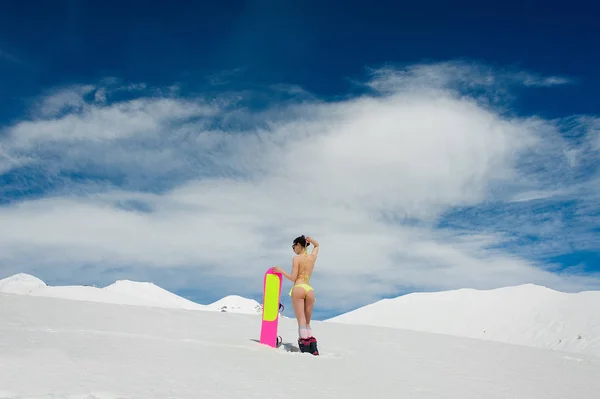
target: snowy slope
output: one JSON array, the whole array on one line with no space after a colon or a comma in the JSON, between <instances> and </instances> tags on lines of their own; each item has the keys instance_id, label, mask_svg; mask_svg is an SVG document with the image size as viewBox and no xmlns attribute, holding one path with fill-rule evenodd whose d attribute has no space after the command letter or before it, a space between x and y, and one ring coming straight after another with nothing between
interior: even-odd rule
<instances>
[{"instance_id":1,"label":"snowy slope","mask_svg":"<svg viewBox=\"0 0 600 399\"><path fill-rule=\"evenodd\" d=\"M564 350L579 353L586 353L600 356L600 291L573 293L564 293L531 284L488 290L463 289L452 291L429 293L415 293L391 299L386 299L327 320L327 322L358 324L424 331L546 348Z\"/></svg>"},{"instance_id":2,"label":"snowy slope","mask_svg":"<svg viewBox=\"0 0 600 399\"><path fill-rule=\"evenodd\" d=\"M2 293L21 294L19 295L27 294L31 294L34 292L39 292L44 290L48 287L43 281L36 277L24 273L20 273L6 278L0 279L0 292Z\"/></svg>"},{"instance_id":3,"label":"snowy slope","mask_svg":"<svg viewBox=\"0 0 600 399\"><path fill-rule=\"evenodd\" d=\"M222 312L245 313L262 315L262 305L257 302L257 301L236 295L229 295L211 304L207 305L208 309Z\"/></svg>"},{"instance_id":4,"label":"snowy slope","mask_svg":"<svg viewBox=\"0 0 600 399\"><path fill-rule=\"evenodd\" d=\"M142 300L151 306L200 310L205 309L205 306L198 304L170 292L150 282L136 282L128 280L119 280L114 283L100 290L107 292L112 295L114 294L126 296Z\"/></svg>"},{"instance_id":5,"label":"snowy slope","mask_svg":"<svg viewBox=\"0 0 600 399\"><path fill-rule=\"evenodd\" d=\"M320 356L290 352L288 344L276 350L259 344L260 319L252 315L117 305L21 295L0 295L0 397L18 399L163 399L167 398L256 399L272 398L303 399L403 398L486 399L524 398L533 399L596 399L600 390L600 359L592 357L457 337L375 327L314 322L312 327L319 341ZM281 320L280 333L286 343L294 341L297 333L295 320Z\"/></svg>"},{"instance_id":6,"label":"snowy slope","mask_svg":"<svg viewBox=\"0 0 600 399\"><path fill-rule=\"evenodd\" d=\"M138 282L127 280L120 280L104 288L100 288L89 286L49 286L37 277L21 273L0 280L0 293L49 297L86 301L126 305L149 306L167 308L215 311L254 314L261 314L261 305L253 300L237 296L226 297L212 304L206 305L199 304L172 293L150 282Z\"/></svg>"}]
</instances>

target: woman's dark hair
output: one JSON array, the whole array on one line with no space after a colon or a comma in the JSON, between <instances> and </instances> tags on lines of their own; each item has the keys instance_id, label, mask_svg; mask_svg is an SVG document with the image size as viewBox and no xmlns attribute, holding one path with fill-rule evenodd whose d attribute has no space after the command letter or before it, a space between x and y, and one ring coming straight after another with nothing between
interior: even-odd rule
<instances>
[{"instance_id":1,"label":"woman's dark hair","mask_svg":"<svg viewBox=\"0 0 600 399\"><path fill-rule=\"evenodd\" d=\"M305 236L303 235L294 239L293 244L294 245L299 244L304 248L306 248L307 245Z\"/></svg>"}]
</instances>

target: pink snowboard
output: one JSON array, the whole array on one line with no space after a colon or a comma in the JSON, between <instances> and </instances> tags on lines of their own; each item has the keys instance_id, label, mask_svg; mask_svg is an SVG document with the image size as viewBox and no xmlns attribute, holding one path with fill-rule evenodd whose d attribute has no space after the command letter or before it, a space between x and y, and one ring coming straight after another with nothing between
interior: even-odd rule
<instances>
[{"instance_id":1,"label":"pink snowboard","mask_svg":"<svg viewBox=\"0 0 600 399\"><path fill-rule=\"evenodd\" d=\"M264 276L263 297L263 303L262 322L260 338L260 343L273 347L277 347L278 320L280 299L282 280L282 273L274 273L271 268L266 271Z\"/></svg>"}]
</instances>

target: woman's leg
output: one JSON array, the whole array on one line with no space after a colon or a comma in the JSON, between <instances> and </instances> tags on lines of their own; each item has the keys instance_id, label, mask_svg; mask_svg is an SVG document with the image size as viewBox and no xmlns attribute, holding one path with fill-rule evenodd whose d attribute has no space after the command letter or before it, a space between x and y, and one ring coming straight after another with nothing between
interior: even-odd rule
<instances>
[{"instance_id":1,"label":"woman's leg","mask_svg":"<svg viewBox=\"0 0 600 399\"><path fill-rule=\"evenodd\" d=\"M291 299L295 315L298 323L299 333L300 338L308 338L306 330L305 302L304 299L304 289L300 287L295 287L292 292Z\"/></svg>"},{"instance_id":2,"label":"woman's leg","mask_svg":"<svg viewBox=\"0 0 600 399\"><path fill-rule=\"evenodd\" d=\"M310 323L312 315L314 305L315 301L315 295L313 289L306 294L306 298L304 302L304 311L306 326L308 331L307 332L310 338L311 335L312 337L312 330L310 326Z\"/></svg>"}]
</instances>

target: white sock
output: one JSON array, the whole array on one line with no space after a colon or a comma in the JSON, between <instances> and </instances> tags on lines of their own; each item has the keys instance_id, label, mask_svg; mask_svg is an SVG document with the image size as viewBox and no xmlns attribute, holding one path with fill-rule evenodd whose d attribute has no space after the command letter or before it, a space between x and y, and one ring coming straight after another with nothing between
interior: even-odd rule
<instances>
[{"instance_id":1,"label":"white sock","mask_svg":"<svg viewBox=\"0 0 600 399\"><path fill-rule=\"evenodd\" d=\"M298 328L300 338L301 338L305 339L309 337L306 327L307 326L299 326L299 330Z\"/></svg>"},{"instance_id":2,"label":"white sock","mask_svg":"<svg viewBox=\"0 0 600 399\"><path fill-rule=\"evenodd\" d=\"M307 328L307 333L308 337L312 337L313 336L311 327L309 326L305 327Z\"/></svg>"}]
</instances>

